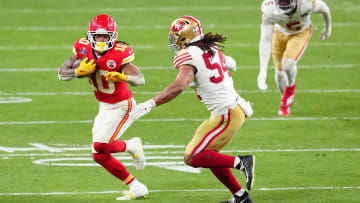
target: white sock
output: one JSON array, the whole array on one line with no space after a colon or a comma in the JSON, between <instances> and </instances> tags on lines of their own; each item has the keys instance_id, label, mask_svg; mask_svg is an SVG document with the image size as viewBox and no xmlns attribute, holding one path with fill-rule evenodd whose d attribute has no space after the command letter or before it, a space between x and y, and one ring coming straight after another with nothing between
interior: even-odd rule
<instances>
[{"instance_id":1,"label":"white sock","mask_svg":"<svg viewBox=\"0 0 360 203\"><path fill-rule=\"evenodd\" d=\"M242 189L237 192L233 194L237 196L240 197L244 194L245 190L243 189Z\"/></svg>"},{"instance_id":2,"label":"white sock","mask_svg":"<svg viewBox=\"0 0 360 203\"><path fill-rule=\"evenodd\" d=\"M239 157L236 156L234 162L234 167L235 169L237 165L240 164L240 160Z\"/></svg>"},{"instance_id":3,"label":"white sock","mask_svg":"<svg viewBox=\"0 0 360 203\"><path fill-rule=\"evenodd\" d=\"M130 188L134 187L140 183L136 178L128 185Z\"/></svg>"},{"instance_id":4,"label":"white sock","mask_svg":"<svg viewBox=\"0 0 360 203\"><path fill-rule=\"evenodd\" d=\"M125 140L126 146L126 147L125 151L128 152L132 153L136 150L136 146L135 143L130 140L129 142L129 140Z\"/></svg>"},{"instance_id":5,"label":"white sock","mask_svg":"<svg viewBox=\"0 0 360 203\"><path fill-rule=\"evenodd\" d=\"M284 93L285 88L288 84L288 79L286 73L284 71L280 71L276 70L275 73L275 81L278 88L280 92L281 98Z\"/></svg>"}]
</instances>

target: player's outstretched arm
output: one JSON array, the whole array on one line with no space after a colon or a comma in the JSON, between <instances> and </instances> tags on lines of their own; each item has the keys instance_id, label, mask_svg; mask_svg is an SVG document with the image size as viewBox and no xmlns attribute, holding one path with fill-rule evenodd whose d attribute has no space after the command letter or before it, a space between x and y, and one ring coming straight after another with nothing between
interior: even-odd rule
<instances>
[{"instance_id":1,"label":"player's outstretched arm","mask_svg":"<svg viewBox=\"0 0 360 203\"><path fill-rule=\"evenodd\" d=\"M315 12L319 12L324 22L324 27L320 35L320 40L324 40L330 37L332 30L331 15L329 7L326 4L326 3L321 0L317 0L316 3L317 4L315 7Z\"/></svg>"},{"instance_id":2,"label":"player's outstretched arm","mask_svg":"<svg viewBox=\"0 0 360 203\"><path fill-rule=\"evenodd\" d=\"M195 72L196 69L193 66L189 65L181 65L178 69L179 71L175 80L175 81L166 88L160 93L154 97L154 100L156 104L156 106L166 103L170 101L176 97L194 80Z\"/></svg>"},{"instance_id":3,"label":"player's outstretched arm","mask_svg":"<svg viewBox=\"0 0 360 203\"><path fill-rule=\"evenodd\" d=\"M170 101L176 97L193 81L195 73L195 69L193 66L189 65L183 65L179 67L179 71L177 76L174 82L172 83L160 93L153 98L143 103L140 103L136 108L132 116L135 120L145 115L151 111L153 107L166 103Z\"/></svg>"},{"instance_id":4,"label":"player's outstretched arm","mask_svg":"<svg viewBox=\"0 0 360 203\"><path fill-rule=\"evenodd\" d=\"M59 80L64 81L68 81L74 78L75 76L75 71L72 66L73 66L74 62L76 61L77 57L78 56L74 55L72 56L66 60L60 69L58 73L58 76Z\"/></svg>"},{"instance_id":5,"label":"player's outstretched arm","mask_svg":"<svg viewBox=\"0 0 360 203\"><path fill-rule=\"evenodd\" d=\"M127 63L121 67L121 73L117 72L110 72L106 74L105 73L106 80L116 82L126 82L134 86L138 86L145 85L145 79L139 68L131 63Z\"/></svg>"},{"instance_id":6,"label":"player's outstretched arm","mask_svg":"<svg viewBox=\"0 0 360 203\"><path fill-rule=\"evenodd\" d=\"M266 85L267 71L268 65L271 53L271 44L273 27L274 25L266 19L267 18L263 15L262 19L261 30L261 35L259 45L259 52L260 70L258 75L257 82L259 89L265 91L268 87L267 83Z\"/></svg>"},{"instance_id":7,"label":"player's outstretched arm","mask_svg":"<svg viewBox=\"0 0 360 203\"><path fill-rule=\"evenodd\" d=\"M227 56L223 54L223 55L225 62L226 69L229 71L236 71L237 67L236 61L230 56Z\"/></svg>"}]
</instances>

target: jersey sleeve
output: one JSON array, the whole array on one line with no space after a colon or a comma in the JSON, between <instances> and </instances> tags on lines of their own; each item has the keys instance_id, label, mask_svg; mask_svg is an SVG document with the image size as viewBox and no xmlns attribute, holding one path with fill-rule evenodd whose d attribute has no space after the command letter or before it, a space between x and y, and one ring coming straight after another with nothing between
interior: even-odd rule
<instances>
[{"instance_id":1,"label":"jersey sleeve","mask_svg":"<svg viewBox=\"0 0 360 203\"><path fill-rule=\"evenodd\" d=\"M315 12L315 13L320 11L322 1L320 0L312 0L312 11Z\"/></svg>"},{"instance_id":2,"label":"jersey sleeve","mask_svg":"<svg viewBox=\"0 0 360 203\"><path fill-rule=\"evenodd\" d=\"M263 18L267 19L271 17L273 9L274 9L274 1L272 0L267 0L263 1L263 2L261 6L261 10L263 17Z\"/></svg>"},{"instance_id":3,"label":"jersey sleeve","mask_svg":"<svg viewBox=\"0 0 360 203\"><path fill-rule=\"evenodd\" d=\"M76 40L73 46L73 51L72 49L73 53L78 57L76 58L82 58L87 57L88 47L90 44L90 42L85 38L81 38L77 40Z\"/></svg>"},{"instance_id":4,"label":"jersey sleeve","mask_svg":"<svg viewBox=\"0 0 360 203\"><path fill-rule=\"evenodd\" d=\"M193 65L195 68L195 63L192 56L191 55L187 50L181 50L181 51L177 53L175 57L173 59L173 64L176 69L182 65Z\"/></svg>"},{"instance_id":5,"label":"jersey sleeve","mask_svg":"<svg viewBox=\"0 0 360 203\"><path fill-rule=\"evenodd\" d=\"M121 62L122 65L125 64L132 62L135 58L135 55L133 49L130 47L126 46L123 52L124 56L123 54L122 64ZM119 45L120 44L116 45L119 46ZM124 44L123 46L125 46Z\"/></svg>"}]
</instances>

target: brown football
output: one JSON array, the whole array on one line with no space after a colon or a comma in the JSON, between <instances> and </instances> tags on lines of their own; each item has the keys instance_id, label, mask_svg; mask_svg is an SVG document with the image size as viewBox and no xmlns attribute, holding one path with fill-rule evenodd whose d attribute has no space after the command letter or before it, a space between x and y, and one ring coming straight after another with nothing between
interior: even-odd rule
<instances>
[{"instance_id":1,"label":"brown football","mask_svg":"<svg viewBox=\"0 0 360 203\"><path fill-rule=\"evenodd\" d=\"M81 59L78 59L73 63L72 68L74 69L78 68L81 62L84 58L79 58Z\"/></svg>"}]
</instances>

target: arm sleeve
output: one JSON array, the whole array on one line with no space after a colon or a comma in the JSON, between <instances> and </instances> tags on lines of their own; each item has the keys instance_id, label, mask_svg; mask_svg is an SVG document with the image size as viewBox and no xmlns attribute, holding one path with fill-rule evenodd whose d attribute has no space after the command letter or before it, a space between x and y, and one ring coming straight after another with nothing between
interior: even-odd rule
<instances>
[{"instance_id":1,"label":"arm sleeve","mask_svg":"<svg viewBox=\"0 0 360 203\"><path fill-rule=\"evenodd\" d=\"M268 67L268 63L270 58L271 52L271 47L272 33L274 25L268 21L264 15L263 14L263 18L261 26L261 35L259 45L259 53L260 67L260 71L266 71Z\"/></svg>"},{"instance_id":2,"label":"arm sleeve","mask_svg":"<svg viewBox=\"0 0 360 203\"><path fill-rule=\"evenodd\" d=\"M230 71L235 71L236 69L236 62L231 56L227 56L223 54L225 61L225 65L227 70Z\"/></svg>"},{"instance_id":3,"label":"arm sleeve","mask_svg":"<svg viewBox=\"0 0 360 203\"><path fill-rule=\"evenodd\" d=\"M326 3L321 0L314 0L313 7L313 12L317 13L321 13L320 14L324 22L324 25L327 30L328 30L330 36L331 32L331 27L332 29L331 20L331 15L329 7L326 4Z\"/></svg>"}]
</instances>

